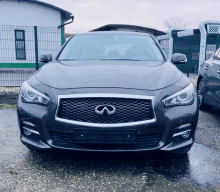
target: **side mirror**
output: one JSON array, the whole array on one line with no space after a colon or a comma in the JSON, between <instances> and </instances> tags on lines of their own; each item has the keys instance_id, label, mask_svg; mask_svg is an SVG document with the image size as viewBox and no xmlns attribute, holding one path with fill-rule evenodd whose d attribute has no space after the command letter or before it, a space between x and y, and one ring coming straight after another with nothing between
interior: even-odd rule
<instances>
[{"instance_id":1,"label":"side mirror","mask_svg":"<svg viewBox=\"0 0 220 192\"><path fill-rule=\"evenodd\" d=\"M45 54L41 54L40 57L39 61L42 63L47 63L51 61L52 61L52 54L50 53L43 53Z\"/></svg>"},{"instance_id":2,"label":"side mirror","mask_svg":"<svg viewBox=\"0 0 220 192\"><path fill-rule=\"evenodd\" d=\"M185 54L175 53L172 55L171 62L174 64L183 64L187 62L187 58Z\"/></svg>"}]
</instances>

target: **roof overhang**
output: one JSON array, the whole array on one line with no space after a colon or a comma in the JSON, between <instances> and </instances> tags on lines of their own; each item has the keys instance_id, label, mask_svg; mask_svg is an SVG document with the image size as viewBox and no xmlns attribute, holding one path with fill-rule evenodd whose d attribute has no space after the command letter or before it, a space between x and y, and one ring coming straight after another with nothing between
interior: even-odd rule
<instances>
[{"instance_id":1,"label":"roof overhang","mask_svg":"<svg viewBox=\"0 0 220 192\"><path fill-rule=\"evenodd\" d=\"M110 24L103 26L95 29L91 31L104 31L121 30L128 30L128 31L130 30L136 32L140 32L147 33L149 32L154 33L155 36L163 35L167 34L165 32L150 28L139 26L133 25L117 24Z\"/></svg>"},{"instance_id":2,"label":"roof overhang","mask_svg":"<svg viewBox=\"0 0 220 192\"><path fill-rule=\"evenodd\" d=\"M67 21L72 18L73 15L71 15L73 14L65 10L55 6L41 1L35 0L15 0L19 2L25 1L41 5L57 10L61 12L63 16L64 21Z\"/></svg>"}]
</instances>

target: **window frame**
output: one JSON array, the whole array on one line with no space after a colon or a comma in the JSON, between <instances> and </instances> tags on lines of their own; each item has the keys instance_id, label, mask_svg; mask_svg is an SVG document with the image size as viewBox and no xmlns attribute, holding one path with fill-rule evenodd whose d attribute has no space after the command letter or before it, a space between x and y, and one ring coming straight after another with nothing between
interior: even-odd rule
<instances>
[{"instance_id":1,"label":"window frame","mask_svg":"<svg viewBox=\"0 0 220 192\"><path fill-rule=\"evenodd\" d=\"M166 39L162 39L158 40L158 42L160 46L166 55L166 56L168 59L170 54L169 47L169 43L170 43L168 38ZM167 44L167 46L164 45Z\"/></svg>"},{"instance_id":2,"label":"window frame","mask_svg":"<svg viewBox=\"0 0 220 192\"><path fill-rule=\"evenodd\" d=\"M15 33L15 48L16 60L26 60L26 52L25 37L25 30L17 30L16 28ZM17 48L17 42L21 42L19 41L24 42L24 48ZM24 51L24 57L20 58L22 57L18 57L18 51ZM17 37L17 32L22 32L23 36L23 38L22 39L18 38Z\"/></svg>"}]
</instances>

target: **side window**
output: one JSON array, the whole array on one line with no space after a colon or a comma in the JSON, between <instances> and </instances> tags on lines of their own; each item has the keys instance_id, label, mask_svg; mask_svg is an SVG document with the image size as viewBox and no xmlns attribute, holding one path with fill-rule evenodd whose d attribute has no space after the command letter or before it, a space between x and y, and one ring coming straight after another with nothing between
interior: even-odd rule
<instances>
[{"instance_id":1,"label":"side window","mask_svg":"<svg viewBox=\"0 0 220 192\"><path fill-rule=\"evenodd\" d=\"M214 55L213 59L217 60L220 59L219 54L220 48L218 49L217 50Z\"/></svg>"},{"instance_id":2,"label":"side window","mask_svg":"<svg viewBox=\"0 0 220 192\"><path fill-rule=\"evenodd\" d=\"M211 44L207 44L206 49L206 60L210 59L212 56L216 51L216 45Z\"/></svg>"},{"instance_id":3,"label":"side window","mask_svg":"<svg viewBox=\"0 0 220 192\"><path fill-rule=\"evenodd\" d=\"M220 48L217 54L217 60L220 60Z\"/></svg>"},{"instance_id":4,"label":"side window","mask_svg":"<svg viewBox=\"0 0 220 192\"><path fill-rule=\"evenodd\" d=\"M25 44L25 31L23 30L15 30L15 43L16 59L19 60L26 60Z\"/></svg>"}]
</instances>

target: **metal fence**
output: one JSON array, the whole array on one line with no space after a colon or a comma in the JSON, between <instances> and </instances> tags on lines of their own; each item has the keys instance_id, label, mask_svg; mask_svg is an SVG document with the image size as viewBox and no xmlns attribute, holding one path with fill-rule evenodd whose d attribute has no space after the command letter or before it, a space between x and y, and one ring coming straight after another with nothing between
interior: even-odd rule
<instances>
[{"instance_id":1,"label":"metal fence","mask_svg":"<svg viewBox=\"0 0 220 192\"><path fill-rule=\"evenodd\" d=\"M51 27L23 26L0 25L0 93L18 92L22 83L33 73L40 68L43 64L38 62L39 55L43 53L48 52L52 53L53 58L57 55L63 43L64 43L62 39L66 39L76 33L86 32L90 29L71 29L69 28L65 29L65 35L60 29Z\"/></svg>"}]
</instances>

